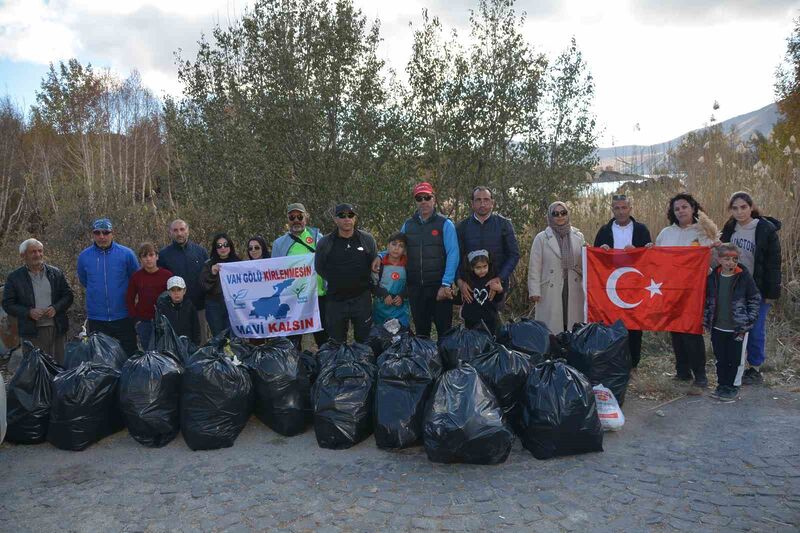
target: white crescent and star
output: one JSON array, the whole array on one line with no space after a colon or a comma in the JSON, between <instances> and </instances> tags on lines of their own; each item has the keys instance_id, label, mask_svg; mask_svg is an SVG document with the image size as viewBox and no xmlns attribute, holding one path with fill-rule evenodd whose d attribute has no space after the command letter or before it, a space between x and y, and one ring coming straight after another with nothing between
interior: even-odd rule
<instances>
[{"instance_id":1,"label":"white crescent and star","mask_svg":"<svg viewBox=\"0 0 800 533\"><path fill-rule=\"evenodd\" d=\"M623 309L631 309L636 307L641 304L643 300L633 303L627 302L621 299L617 292L617 282L622 276L628 273L635 273L642 277L643 275L640 271L632 267L623 267L617 269L612 272L607 281L606 290L609 300L615 305ZM657 283L652 277L650 285L644 289L650 292L651 299L657 294L662 296L661 287L663 283Z\"/></svg>"}]
</instances>

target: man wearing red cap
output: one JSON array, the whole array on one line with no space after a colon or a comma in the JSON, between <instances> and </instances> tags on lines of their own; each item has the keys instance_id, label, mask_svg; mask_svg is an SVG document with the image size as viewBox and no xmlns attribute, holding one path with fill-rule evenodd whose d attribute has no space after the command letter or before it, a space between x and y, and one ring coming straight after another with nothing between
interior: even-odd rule
<instances>
[{"instance_id":1,"label":"man wearing red cap","mask_svg":"<svg viewBox=\"0 0 800 533\"><path fill-rule=\"evenodd\" d=\"M407 267L408 293L413 320L418 335L429 336L434 322L438 335L442 335L452 326L452 315L453 295L451 286L454 281L459 261L459 253L458 240L455 226L449 218L437 212L435 207L436 201L433 187L428 182L421 182L414 187L413 194L418 210L405 221L400 231L408 237L407 258Z\"/></svg>"}]
</instances>

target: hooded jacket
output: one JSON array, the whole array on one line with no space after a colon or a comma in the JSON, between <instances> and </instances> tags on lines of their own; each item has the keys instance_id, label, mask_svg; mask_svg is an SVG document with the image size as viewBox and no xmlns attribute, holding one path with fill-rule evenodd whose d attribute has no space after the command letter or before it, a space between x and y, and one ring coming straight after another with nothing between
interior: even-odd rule
<instances>
[{"instance_id":1,"label":"hooded jacket","mask_svg":"<svg viewBox=\"0 0 800 533\"><path fill-rule=\"evenodd\" d=\"M781 244L777 233L781 227L781 222L775 218L761 216L763 217L755 217L758 221L755 232L756 248L754 254L754 271L752 276L761 294L764 299L778 299L781 292ZM729 242L735 232L736 220L729 220L723 228L721 238L722 242Z\"/></svg>"},{"instance_id":2,"label":"hooded jacket","mask_svg":"<svg viewBox=\"0 0 800 533\"><path fill-rule=\"evenodd\" d=\"M745 267L737 266L734 272L734 279L731 288L732 292L731 299L732 306L731 317L735 325L737 334L744 333L750 330L758 319L761 300L761 296L752 277ZM714 325L718 310L716 305L718 296L719 284L722 267L718 267L708 276L707 283L703 325L709 331Z\"/></svg>"}]
</instances>

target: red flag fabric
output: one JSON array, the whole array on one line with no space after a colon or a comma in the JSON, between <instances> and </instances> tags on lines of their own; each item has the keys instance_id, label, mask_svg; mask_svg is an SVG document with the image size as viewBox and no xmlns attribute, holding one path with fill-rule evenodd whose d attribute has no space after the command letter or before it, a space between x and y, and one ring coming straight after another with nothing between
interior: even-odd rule
<instances>
[{"instance_id":1,"label":"red flag fabric","mask_svg":"<svg viewBox=\"0 0 800 533\"><path fill-rule=\"evenodd\" d=\"M621 318L628 329L656 331L667 331L703 334L702 319L705 296L705 291L711 252L707 247L689 246L685 247L656 247L606 251L598 247L588 247L584 249L584 288L586 296L586 314L588 321L610 324Z\"/></svg>"}]
</instances>

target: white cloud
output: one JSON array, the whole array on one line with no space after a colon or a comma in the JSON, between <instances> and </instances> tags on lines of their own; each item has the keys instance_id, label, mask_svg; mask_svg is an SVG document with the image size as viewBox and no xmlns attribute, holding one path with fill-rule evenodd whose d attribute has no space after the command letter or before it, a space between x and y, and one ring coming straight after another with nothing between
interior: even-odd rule
<instances>
[{"instance_id":1,"label":"white cloud","mask_svg":"<svg viewBox=\"0 0 800 533\"><path fill-rule=\"evenodd\" d=\"M517 0L516 10L528 12L525 33L535 49L552 57L566 47L574 34L596 81L596 114L605 131L601 144L647 144L665 141L707 121L714 99L721 103L718 120L756 109L771 102L774 71L783 54L786 38L792 31L792 16L800 5L799 0L677 0L673 2L646 0L620 0L600 2L593 0ZM50 0L7 0L0 4L0 59L44 64L72 57L125 74L136 67L145 83L157 93L179 93L174 54L180 47L183 58L193 58L202 32L208 35L216 23L224 24L241 16L253 0ZM369 20L380 19L382 39L378 54L403 77L410 54L414 28L418 27L424 7L443 21L447 29L456 27L462 36L468 34L469 9L477 7L477 0L353 0Z\"/></svg>"}]
</instances>

